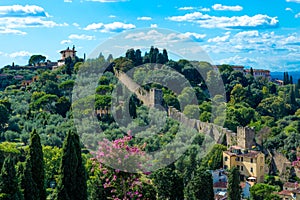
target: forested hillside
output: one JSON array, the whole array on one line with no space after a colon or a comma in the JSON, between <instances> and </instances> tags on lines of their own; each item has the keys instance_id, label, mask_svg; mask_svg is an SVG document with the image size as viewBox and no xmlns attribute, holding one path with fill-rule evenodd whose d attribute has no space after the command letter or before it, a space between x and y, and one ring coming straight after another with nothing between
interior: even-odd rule
<instances>
[{"instance_id":1,"label":"forested hillside","mask_svg":"<svg viewBox=\"0 0 300 200\"><path fill-rule=\"evenodd\" d=\"M150 109L134 95L128 96L126 90L119 85L115 70L126 72L137 67L132 76L135 82L143 83L142 88L148 91L152 88L162 89L163 94L163 107L171 106L184 113L187 117L217 124L224 121L223 126L235 132L238 126L247 126L254 127L256 132L256 149L282 152L291 162L296 160L296 151L300 144L300 80L293 80L297 84L286 83L280 86L264 78L255 78L250 74L245 75L241 72L233 70L230 65L223 65L219 68L226 94L226 102L218 105L218 109L222 110L226 109L226 115L222 115L217 111L212 111L213 104L218 101L218 96L211 98L206 84L213 79L212 65L206 62L182 60L177 61L169 60L167 50L160 51L152 46L143 56L140 50L129 49L124 56L114 59L110 57L106 59L101 55L95 59L82 60L78 59L71 60L56 70L43 69L33 70L17 69L6 66L0 70L0 85L0 163L1 167L0 192L0 199L143 199L213 199L211 174L207 170L222 168L222 151L226 150L226 142L209 147L203 158L203 144L208 143L205 135L196 131L190 127L182 127L180 123L164 115L162 110ZM128 173L104 164L111 151L120 149L126 152L124 157L134 160L135 157L163 149L160 154L160 158L171 164L153 172ZM106 67L98 70L103 73L98 76L94 94L72 101L73 88L78 82L77 75L89 67ZM78 114L75 105L89 105L94 101L94 108L80 111L94 114L103 133L93 136L88 135L91 127L87 126L78 132L74 124L74 116ZM165 82L174 81L177 85L175 72L179 73L191 84L179 93L154 82L149 84L150 77L163 77ZM189 143L184 152L175 162L171 162L183 150L179 148L184 142L184 138L178 141L176 136L191 135ZM128 106L118 107L111 111L112 103L116 97L113 92L119 89L123 91L118 93L118 97ZM14 79L17 74L33 81L26 85L22 80ZM174 142L173 152L165 148L170 142ZM174 73L164 73L163 68L173 68ZM113 141L112 149L105 148L109 141ZM201 77L197 68L206 73L205 77ZM164 116L167 122L158 127ZM190 100L192 95L196 95L196 102ZM124 117L127 111L130 119ZM115 117L119 115L121 119L117 121ZM297 176L290 178L296 180Z\"/></svg>"}]
</instances>

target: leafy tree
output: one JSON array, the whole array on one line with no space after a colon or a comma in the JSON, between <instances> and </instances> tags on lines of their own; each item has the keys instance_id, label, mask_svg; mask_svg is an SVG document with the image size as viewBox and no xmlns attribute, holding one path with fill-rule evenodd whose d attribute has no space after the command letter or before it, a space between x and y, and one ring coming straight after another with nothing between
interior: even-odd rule
<instances>
[{"instance_id":1,"label":"leafy tree","mask_svg":"<svg viewBox=\"0 0 300 200\"><path fill-rule=\"evenodd\" d=\"M207 169L213 170L220 169L223 165L223 151L225 151L227 149L226 146L219 144L215 144L212 149L203 159L201 163L201 166L205 167Z\"/></svg>"},{"instance_id":2,"label":"leafy tree","mask_svg":"<svg viewBox=\"0 0 300 200\"><path fill-rule=\"evenodd\" d=\"M59 172L59 179L57 188L56 193L56 200L70 200L74 199L87 200L87 192L86 173L84 165L82 160L80 143L78 135L70 131L64 141L62 157Z\"/></svg>"},{"instance_id":3,"label":"leafy tree","mask_svg":"<svg viewBox=\"0 0 300 200\"><path fill-rule=\"evenodd\" d=\"M255 200L278 200L282 199L277 195L273 193L279 190L279 188L278 187L269 185L267 184L261 183L257 183L259 184L256 184L250 188L251 197Z\"/></svg>"},{"instance_id":4,"label":"leafy tree","mask_svg":"<svg viewBox=\"0 0 300 200\"><path fill-rule=\"evenodd\" d=\"M16 176L15 164L11 156L8 156L5 160L3 165L2 167L0 179L0 198L4 200L21 200L22 198L18 183L18 180Z\"/></svg>"},{"instance_id":5,"label":"leafy tree","mask_svg":"<svg viewBox=\"0 0 300 200\"><path fill-rule=\"evenodd\" d=\"M185 199L190 200L212 200L214 199L213 182L211 173L209 171L199 168L198 168L192 179L189 181L185 189Z\"/></svg>"},{"instance_id":6,"label":"leafy tree","mask_svg":"<svg viewBox=\"0 0 300 200\"><path fill-rule=\"evenodd\" d=\"M9 118L9 111L6 107L5 105L1 104L0 105L0 130L5 127L3 126L8 122Z\"/></svg>"},{"instance_id":7,"label":"leafy tree","mask_svg":"<svg viewBox=\"0 0 300 200\"><path fill-rule=\"evenodd\" d=\"M60 165L61 156L62 156L61 149L57 147L43 146L44 163L45 175L45 181L48 187L50 183L50 181L54 181L58 173Z\"/></svg>"},{"instance_id":8,"label":"leafy tree","mask_svg":"<svg viewBox=\"0 0 300 200\"><path fill-rule=\"evenodd\" d=\"M41 55L32 55L29 60L28 63L31 67L31 65L36 65L40 63L41 62L45 62L46 58L45 56Z\"/></svg>"},{"instance_id":9,"label":"leafy tree","mask_svg":"<svg viewBox=\"0 0 300 200\"><path fill-rule=\"evenodd\" d=\"M199 109L198 105L189 105L185 106L183 113L189 118L194 119L199 119Z\"/></svg>"},{"instance_id":10,"label":"leafy tree","mask_svg":"<svg viewBox=\"0 0 300 200\"><path fill-rule=\"evenodd\" d=\"M39 134L38 134L35 129L31 134L30 138L29 151L28 155L26 159L26 164L24 176L24 183L23 187L25 187L24 190L24 195L25 199L30 199L31 193L32 188L28 188L28 187L33 186L35 186L36 194L36 198L41 200L45 200L46 198L45 181L45 177L44 164L42 146L41 146ZM31 182L30 184L28 183Z\"/></svg>"},{"instance_id":11,"label":"leafy tree","mask_svg":"<svg viewBox=\"0 0 300 200\"><path fill-rule=\"evenodd\" d=\"M176 173L174 164L171 164L171 165L164 168L158 170L152 174L153 178L153 182L155 185L157 189L158 197L160 199L179 200L184 199L183 188L183 182L182 180L177 173Z\"/></svg>"},{"instance_id":12,"label":"leafy tree","mask_svg":"<svg viewBox=\"0 0 300 200\"><path fill-rule=\"evenodd\" d=\"M240 174L238 168L234 167L231 169L230 169L228 177L228 186L227 190L228 194L228 200L240 200L241 198L240 178Z\"/></svg>"}]
</instances>

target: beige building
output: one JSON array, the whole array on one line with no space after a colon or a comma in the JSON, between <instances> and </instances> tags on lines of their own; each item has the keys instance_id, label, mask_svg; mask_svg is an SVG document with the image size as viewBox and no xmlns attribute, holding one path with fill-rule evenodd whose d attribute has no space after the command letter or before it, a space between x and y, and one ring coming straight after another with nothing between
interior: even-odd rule
<instances>
[{"instance_id":1,"label":"beige building","mask_svg":"<svg viewBox=\"0 0 300 200\"><path fill-rule=\"evenodd\" d=\"M76 52L75 47L74 45L72 49L69 48L69 47L65 50L60 51L61 57L60 61L59 59L58 62L58 66L61 66L65 64L65 59L69 57L73 58L72 59L76 57L76 54L77 50Z\"/></svg>"},{"instance_id":2,"label":"beige building","mask_svg":"<svg viewBox=\"0 0 300 200\"><path fill-rule=\"evenodd\" d=\"M236 167L239 169L241 176L241 181L245 181L246 180L250 182L259 183L260 183L264 182L265 164L265 156L262 152L258 151L243 149L241 147L237 146L232 146L228 151L224 151L223 154L223 168L226 169L231 169L232 167Z\"/></svg>"}]
</instances>

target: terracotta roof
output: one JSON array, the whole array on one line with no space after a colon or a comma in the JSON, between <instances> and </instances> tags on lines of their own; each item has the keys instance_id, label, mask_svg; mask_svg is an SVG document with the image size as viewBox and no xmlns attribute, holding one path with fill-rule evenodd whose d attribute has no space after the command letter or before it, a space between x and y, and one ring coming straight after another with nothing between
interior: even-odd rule
<instances>
[{"instance_id":1,"label":"terracotta roof","mask_svg":"<svg viewBox=\"0 0 300 200\"><path fill-rule=\"evenodd\" d=\"M292 194L292 192L288 190L283 190L277 194L285 196L291 196Z\"/></svg>"},{"instance_id":2,"label":"terracotta roof","mask_svg":"<svg viewBox=\"0 0 300 200\"><path fill-rule=\"evenodd\" d=\"M213 187L216 188L227 188L227 182L217 182L213 184Z\"/></svg>"},{"instance_id":3,"label":"terracotta roof","mask_svg":"<svg viewBox=\"0 0 300 200\"><path fill-rule=\"evenodd\" d=\"M293 183L291 182L287 182L285 183L284 183L283 187L286 188L291 188L295 189L299 188L299 184L297 182Z\"/></svg>"},{"instance_id":4,"label":"terracotta roof","mask_svg":"<svg viewBox=\"0 0 300 200\"><path fill-rule=\"evenodd\" d=\"M261 152L260 151L248 150L248 152L246 153L237 154L230 151L224 151L225 154L226 152L226 154L231 156L236 155L236 156L238 155L243 157L247 157L254 158L258 156Z\"/></svg>"}]
</instances>

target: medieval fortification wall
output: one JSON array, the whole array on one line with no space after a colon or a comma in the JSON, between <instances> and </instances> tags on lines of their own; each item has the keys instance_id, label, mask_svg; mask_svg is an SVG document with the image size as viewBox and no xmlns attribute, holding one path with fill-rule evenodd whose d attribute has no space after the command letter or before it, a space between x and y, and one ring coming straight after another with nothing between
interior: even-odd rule
<instances>
[{"instance_id":1,"label":"medieval fortification wall","mask_svg":"<svg viewBox=\"0 0 300 200\"><path fill-rule=\"evenodd\" d=\"M251 128L247 127L238 127L236 133L226 128L207 122L203 122L199 120L191 119L185 116L184 114L173 107L168 107L168 116L174 119L187 126L195 129L199 132L204 134L208 134L210 137L214 138L216 142L221 143L223 139L223 136L227 136L226 137L227 146L237 145L245 149L249 149L255 144L254 139L255 135L255 131ZM163 99L163 95L161 90L157 89L151 89L149 93L131 79L129 76L122 72L117 71L115 74L119 81L125 85L131 92L136 94L138 99L142 101L145 106L153 107L156 105L162 105Z\"/></svg>"}]
</instances>

